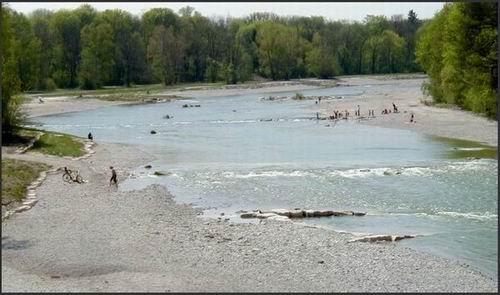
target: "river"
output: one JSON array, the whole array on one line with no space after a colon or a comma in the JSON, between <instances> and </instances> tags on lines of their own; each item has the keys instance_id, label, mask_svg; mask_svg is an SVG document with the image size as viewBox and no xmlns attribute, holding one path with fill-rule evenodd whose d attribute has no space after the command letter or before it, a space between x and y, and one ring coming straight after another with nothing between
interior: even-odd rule
<instances>
[{"instance_id":1,"label":"river","mask_svg":"<svg viewBox=\"0 0 500 295\"><path fill-rule=\"evenodd\" d=\"M151 163L152 169L137 167L134 175L119 186L124 190L140 188L152 183L165 184L179 202L185 202L204 209L206 216L225 216L239 222L238 210L285 208L298 208L349 210L367 212L365 217L321 218L308 219L304 222L360 235L369 234L418 234L422 237L401 241L403 245L466 263L496 278L498 257L497 246L498 242L497 211L498 164L496 159L476 159L456 156L458 151L472 151L481 149L454 144L410 131L361 125L355 120L316 120L313 100L290 100L264 101L260 99L270 93L197 98L162 103L127 106L114 106L88 111L33 118L44 129L68 133L84 137L91 131L95 140L131 144L156 155L158 159ZM395 86L389 83L380 85L346 86L301 91L305 95L336 95L347 101L350 97ZM295 95L290 91L271 95ZM165 176L154 176L153 171L161 171ZM184 108L184 103L193 106ZM119 167L120 163L109 163Z\"/></svg>"}]
</instances>

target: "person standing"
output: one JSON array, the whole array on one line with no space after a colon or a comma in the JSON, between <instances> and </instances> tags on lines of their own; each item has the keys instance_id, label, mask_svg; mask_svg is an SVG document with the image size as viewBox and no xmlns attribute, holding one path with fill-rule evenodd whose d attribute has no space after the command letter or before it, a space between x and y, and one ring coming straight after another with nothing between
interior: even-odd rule
<instances>
[{"instance_id":1,"label":"person standing","mask_svg":"<svg viewBox=\"0 0 500 295\"><path fill-rule=\"evenodd\" d=\"M414 121L414 114L412 113L411 115L410 122L413 123Z\"/></svg>"},{"instance_id":2,"label":"person standing","mask_svg":"<svg viewBox=\"0 0 500 295\"><path fill-rule=\"evenodd\" d=\"M110 181L110 185L112 184L117 185L117 174L115 170L111 165L110 167L112 175Z\"/></svg>"}]
</instances>

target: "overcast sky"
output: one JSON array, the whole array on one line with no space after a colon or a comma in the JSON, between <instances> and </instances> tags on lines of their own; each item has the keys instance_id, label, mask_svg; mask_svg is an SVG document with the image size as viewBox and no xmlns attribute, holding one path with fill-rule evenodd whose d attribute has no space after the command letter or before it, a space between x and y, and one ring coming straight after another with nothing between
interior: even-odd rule
<instances>
[{"instance_id":1,"label":"overcast sky","mask_svg":"<svg viewBox=\"0 0 500 295\"><path fill-rule=\"evenodd\" d=\"M369 14L390 16L397 14L407 15L409 10L413 9L421 19L430 18L444 6L443 2L403 2L381 3L367 2L321 3L310 2L306 3L268 2L250 2L220 3L214 2L210 3L188 2L143 2L139 3L127 2L122 3L118 2L87 2L99 11L118 8L129 11L133 14L140 15L150 9L157 7L167 7L177 12L179 8L189 5L193 7L204 16L232 16L237 17L246 16L254 12L271 12L282 15L323 16L328 19L335 20L345 19L354 20L363 20L365 16ZM19 3L13 2L7 4L18 12L29 13L38 8L43 8L54 10L65 8L71 9L76 8L85 3L79 2L29 2Z\"/></svg>"}]
</instances>

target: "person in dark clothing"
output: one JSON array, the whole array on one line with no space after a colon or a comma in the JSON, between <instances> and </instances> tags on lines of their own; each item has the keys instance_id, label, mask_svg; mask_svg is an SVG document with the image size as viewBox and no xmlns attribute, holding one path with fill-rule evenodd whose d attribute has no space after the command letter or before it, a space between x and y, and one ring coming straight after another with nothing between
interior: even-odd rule
<instances>
[{"instance_id":1,"label":"person in dark clothing","mask_svg":"<svg viewBox=\"0 0 500 295\"><path fill-rule=\"evenodd\" d=\"M93 136L89 131L88 138L89 140L93 141Z\"/></svg>"},{"instance_id":2,"label":"person in dark clothing","mask_svg":"<svg viewBox=\"0 0 500 295\"><path fill-rule=\"evenodd\" d=\"M398 111L398 109L394 103L392 104L393 106L394 113L397 113Z\"/></svg>"},{"instance_id":3,"label":"person in dark clothing","mask_svg":"<svg viewBox=\"0 0 500 295\"><path fill-rule=\"evenodd\" d=\"M112 174L110 181L110 185L113 184L117 185L117 176L116 172L112 166L110 167Z\"/></svg>"}]
</instances>

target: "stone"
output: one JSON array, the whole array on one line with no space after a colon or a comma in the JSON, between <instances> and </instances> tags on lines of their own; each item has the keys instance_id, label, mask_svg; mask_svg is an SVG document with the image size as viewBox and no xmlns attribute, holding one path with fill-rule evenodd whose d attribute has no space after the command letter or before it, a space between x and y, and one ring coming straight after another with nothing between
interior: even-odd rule
<instances>
[{"instance_id":1,"label":"stone","mask_svg":"<svg viewBox=\"0 0 500 295\"><path fill-rule=\"evenodd\" d=\"M151 165L147 165L143 168L150 169L153 167Z\"/></svg>"},{"instance_id":2,"label":"stone","mask_svg":"<svg viewBox=\"0 0 500 295\"><path fill-rule=\"evenodd\" d=\"M355 239L348 241L349 242L376 242L385 241L390 242L399 241L403 239L415 238L417 236L411 235L405 235L401 236L395 235L394 236L388 235L375 235L371 236L367 236Z\"/></svg>"},{"instance_id":3,"label":"stone","mask_svg":"<svg viewBox=\"0 0 500 295\"><path fill-rule=\"evenodd\" d=\"M150 133L152 134L156 134L156 131L155 130L151 130Z\"/></svg>"},{"instance_id":4,"label":"stone","mask_svg":"<svg viewBox=\"0 0 500 295\"><path fill-rule=\"evenodd\" d=\"M31 207L37 203L39 201L36 199L32 200L23 202L23 205L29 206Z\"/></svg>"},{"instance_id":5,"label":"stone","mask_svg":"<svg viewBox=\"0 0 500 295\"><path fill-rule=\"evenodd\" d=\"M15 209L15 212L18 213L26 211L30 209L31 207L32 206L24 205L22 206L21 206Z\"/></svg>"},{"instance_id":6,"label":"stone","mask_svg":"<svg viewBox=\"0 0 500 295\"><path fill-rule=\"evenodd\" d=\"M301 210L291 210L288 217L293 218L300 218L305 217L305 213Z\"/></svg>"},{"instance_id":7,"label":"stone","mask_svg":"<svg viewBox=\"0 0 500 295\"><path fill-rule=\"evenodd\" d=\"M352 211L341 211L339 212L333 212L333 216L353 216L354 214L354 212Z\"/></svg>"},{"instance_id":8,"label":"stone","mask_svg":"<svg viewBox=\"0 0 500 295\"><path fill-rule=\"evenodd\" d=\"M289 221L291 220L287 217L285 216L276 215L269 217L266 219L281 221Z\"/></svg>"},{"instance_id":9,"label":"stone","mask_svg":"<svg viewBox=\"0 0 500 295\"><path fill-rule=\"evenodd\" d=\"M332 211L326 210L328 211L319 211L318 216L318 217L333 216L334 214L334 212Z\"/></svg>"},{"instance_id":10,"label":"stone","mask_svg":"<svg viewBox=\"0 0 500 295\"><path fill-rule=\"evenodd\" d=\"M253 212L244 212L246 213L241 213L240 216L240 218L255 218L257 217L257 213Z\"/></svg>"},{"instance_id":11,"label":"stone","mask_svg":"<svg viewBox=\"0 0 500 295\"><path fill-rule=\"evenodd\" d=\"M364 216L367 214L364 212L356 212L355 211L354 216Z\"/></svg>"}]
</instances>

